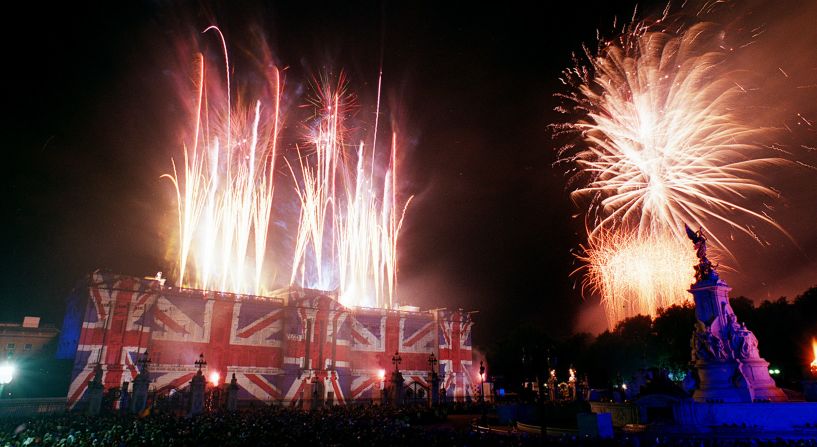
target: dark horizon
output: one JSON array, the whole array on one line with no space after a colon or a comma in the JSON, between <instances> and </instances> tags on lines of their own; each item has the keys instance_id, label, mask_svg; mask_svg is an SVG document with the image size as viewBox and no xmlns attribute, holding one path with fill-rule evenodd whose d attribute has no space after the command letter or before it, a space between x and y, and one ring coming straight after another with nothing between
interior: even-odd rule
<instances>
[{"instance_id":1,"label":"dark horizon","mask_svg":"<svg viewBox=\"0 0 817 447\"><path fill-rule=\"evenodd\" d=\"M253 41L246 34L252 25L264 30L280 66L285 67L292 111L302 104L310 77L323 69L346 70L364 115L372 109L382 46L386 112L400 117L405 133L401 194L415 194L400 241L400 293L407 304L479 310L474 345L484 345L513 326L540 325L556 338L580 330L599 329L604 322L595 297L583 301L573 253L584 240L581 210L571 203L563 166L553 166L557 155L547 125L565 118L554 112L561 70L572 65L571 54L595 42L597 29L610 36L613 19L629 20L637 2L576 2L555 6L510 4L493 8L365 3L345 8L337 5L245 3L237 7L227 2L196 6L144 1L123 6L59 5L43 9L28 6L2 33L12 44L6 89L11 115L2 125L5 142L2 275L0 320L21 320L23 315L41 315L45 321L60 324L66 296L79 278L100 267L137 277L172 270L167 248L176 230L172 187L158 178L171 169L170 157L181 157L180 130L186 125L178 100L178 46L211 23L221 26L239 65L243 49ZM745 295L757 301L796 296L817 283L817 237L810 223L817 220L817 189L807 168L797 168L785 175L769 170L784 198L773 214L797 242L766 228L770 247L741 240L734 253L740 265L721 275L734 289L731 296ZM664 3L652 2L638 11L660 10Z\"/></svg>"}]
</instances>

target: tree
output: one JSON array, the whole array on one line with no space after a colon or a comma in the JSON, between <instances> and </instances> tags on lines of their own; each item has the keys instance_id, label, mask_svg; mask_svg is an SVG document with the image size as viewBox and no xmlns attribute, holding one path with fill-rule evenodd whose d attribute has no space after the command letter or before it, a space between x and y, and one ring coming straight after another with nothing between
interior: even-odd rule
<instances>
[{"instance_id":1,"label":"tree","mask_svg":"<svg viewBox=\"0 0 817 447\"><path fill-rule=\"evenodd\" d=\"M691 359L690 352L690 346L691 334L696 320L694 306L690 303L682 306L674 305L665 309L660 309L653 323L653 329L656 335L658 347L656 366L675 371L682 371L686 370Z\"/></svg>"}]
</instances>

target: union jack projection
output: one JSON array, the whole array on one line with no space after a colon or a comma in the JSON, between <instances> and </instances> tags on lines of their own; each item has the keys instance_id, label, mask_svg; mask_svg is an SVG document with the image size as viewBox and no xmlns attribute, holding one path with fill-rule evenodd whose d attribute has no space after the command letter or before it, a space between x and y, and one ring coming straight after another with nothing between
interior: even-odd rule
<instances>
[{"instance_id":1,"label":"union jack projection","mask_svg":"<svg viewBox=\"0 0 817 447\"><path fill-rule=\"evenodd\" d=\"M139 372L139 358L147 351L151 360L149 371L152 389L162 393L187 387L195 372L194 361L204 353L208 372L217 372L224 382L236 375L240 399L296 405L302 401L316 398L339 404L378 398L384 385L383 373L392 371L392 354L399 352L402 360L399 366L407 385L413 384L428 389L429 357L432 353L439 359L440 385L449 399L464 400L477 380L472 367L471 319L465 311L442 311L412 312L383 309L346 308L324 292L295 288L275 297L260 297L165 287L158 280L94 272L81 296L84 303L68 400L69 408L81 405L97 364L102 366L104 388L119 388L124 381L132 381Z\"/></svg>"}]
</instances>

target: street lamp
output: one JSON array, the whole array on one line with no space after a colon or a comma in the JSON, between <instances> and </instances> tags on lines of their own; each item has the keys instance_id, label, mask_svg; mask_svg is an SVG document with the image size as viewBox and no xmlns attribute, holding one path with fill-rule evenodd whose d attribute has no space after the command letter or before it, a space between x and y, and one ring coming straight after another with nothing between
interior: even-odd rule
<instances>
[{"instance_id":1,"label":"street lamp","mask_svg":"<svg viewBox=\"0 0 817 447\"><path fill-rule=\"evenodd\" d=\"M16 371L15 367L11 362L5 361L0 367L0 398L2 398L4 390L6 384L10 383L13 379Z\"/></svg>"},{"instance_id":2,"label":"street lamp","mask_svg":"<svg viewBox=\"0 0 817 447\"><path fill-rule=\"evenodd\" d=\"M200 353L198 360L193 364L198 368L198 372L200 376L202 372L202 368L207 365L207 362L205 361L203 353Z\"/></svg>"},{"instance_id":3,"label":"street lamp","mask_svg":"<svg viewBox=\"0 0 817 447\"><path fill-rule=\"evenodd\" d=\"M487 425L486 411L485 407L484 394L484 387L485 369L482 359L480 362L480 367L479 372L481 381L480 394L481 417L482 423Z\"/></svg>"},{"instance_id":4,"label":"street lamp","mask_svg":"<svg viewBox=\"0 0 817 447\"><path fill-rule=\"evenodd\" d=\"M437 405L439 402L439 380L438 375L435 368L438 362L438 361L433 351L428 358L428 363L430 367L430 378L429 382L430 386L430 390L429 396L431 405Z\"/></svg>"},{"instance_id":5,"label":"street lamp","mask_svg":"<svg viewBox=\"0 0 817 447\"><path fill-rule=\"evenodd\" d=\"M399 372L399 366L402 361L402 357L400 355L398 351L397 350L392 358L392 364L393 362L395 368L395 372Z\"/></svg>"}]
</instances>

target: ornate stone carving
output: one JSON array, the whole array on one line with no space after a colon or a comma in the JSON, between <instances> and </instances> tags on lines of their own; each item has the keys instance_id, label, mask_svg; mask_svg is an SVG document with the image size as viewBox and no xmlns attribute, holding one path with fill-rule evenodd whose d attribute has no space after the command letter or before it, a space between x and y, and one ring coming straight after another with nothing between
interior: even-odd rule
<instances>
[{"instance_id":1,"label":"ornate stone carving","mask_svg":"<svg viewBox=\"0 0 817 447\"><path fill-rule=\"evenodd\" d=\"M692 343L692 356L693 360L715 361L722 361L728 359L729 355L723 342L718 336L712 333L710 328L706 327L703 323L698 322L697 329L693 334Z\"/></svg>"},{"instance_id":2,"label":"ornate stone carving","mask_svg":"<svg viewBox=\"0 0 817 447\"><path fill-rule=\"evenodd\" d=\"M728 293L730 289L726 283L719 279L714 267L706 256L706 238L701 230L694 232L686 227L687 234L694 244L699 263L695 266L696 280L689 291L694 295L697 321L691 341L691 356L699 379L693 394L695 401L703 402L786 401L786 396L775 384L768 372L768 363L760 357L757 338L745 325L740 323L730 306Z\"/></svg>"}]
</instances>

